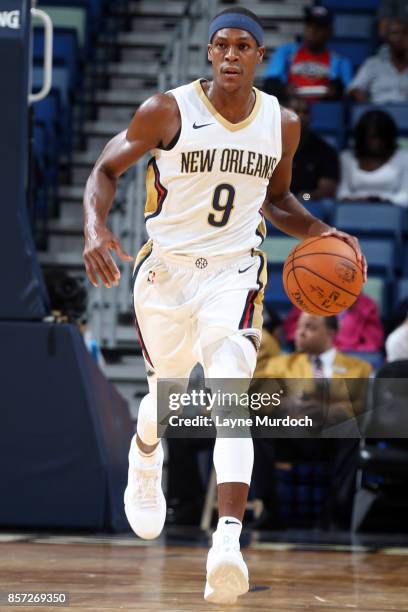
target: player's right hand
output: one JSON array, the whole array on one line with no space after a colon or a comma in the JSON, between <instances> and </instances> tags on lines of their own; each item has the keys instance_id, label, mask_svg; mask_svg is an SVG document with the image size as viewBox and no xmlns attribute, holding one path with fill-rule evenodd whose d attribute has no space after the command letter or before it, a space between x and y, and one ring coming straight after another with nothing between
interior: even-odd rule
<instances>
[{"instance_id":1,"label":"player's right hand","mask_svg":"<svg viewBox=\"0 0 408 612\"><path fill-rule=\"evenodd\" d=\"M85 231L85 245L83 255L87 275L91 283L98 288L98 275L106 287L118 286L120 277L120 272L109 250L114 250L122 261L128 262L134 259L125 252L118 238L103 224Z\"/></svg>"}]
</instances>

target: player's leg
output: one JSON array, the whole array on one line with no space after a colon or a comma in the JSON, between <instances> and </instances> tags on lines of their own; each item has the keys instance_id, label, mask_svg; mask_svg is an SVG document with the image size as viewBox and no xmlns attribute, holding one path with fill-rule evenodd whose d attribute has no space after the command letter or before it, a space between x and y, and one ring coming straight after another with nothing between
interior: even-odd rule
<instances>
[{"instance_id":1,"label":"player's leg","mask_svg":"<svg viewBox=\"0 0 408 612\"><path fill-rule=\"evenodd\" d=\"M220 379L236 379L233 385L235 391L246 392L256 367L257 351L261 340L263 295L266 278L266 259L263 253L255 251L214 277L208 284L199 315L198 328L203 362L206 378L210 381ZM243 520L253 465L253 445L249 430L240 429L240 438L229 435L217 435L214 451L214 463L217 475L219 510L220 517L227 515ZM242 410L237 406L236 411Z\"/></svg>"},{"instance_id":2,"label":"player's leg","mask_svg":"<svg viewBox=\"0 0 408 612\"><path fill-rule=\"evenodd\" d=\"M256 364L257 347L259 346L262 326L262 307L263 291L266 281L266 262L263 254L253 253L215 277L210 285L199 316L199 331L202 353L202 358L208 385L220 386L215 379L235 379L232 391L247 392ZM253 444L249 428L240 430L238 436L218 430L214 451L214 464L217 476L219 517L217 528L213 536L213 545L209 552L207 564L207 578L205 598L213 603L234 603L237 597L248 590L248 572L240 551L239 541L253 467ZM240 406L235 406L236 416L245 416Z\"/></svg>"},{"instance_id":3,"label":"player's leg","mask_svg":"<svg viewBox=\"0 0 408 612\"><path fill-rule=\"evenodd\" d=\"M164 267L147 252L145 259L138 264L134 287L134 300L136 323L146 365L149 393L142 399L139 409L136 434L131 442L129 454L129 468L128 485L125 492L125 511L130 524L135 533L144 539L150 539L158 536L162 530L166 514L166 505L161 485L163 458L163 449L157 434L157 378L176 378L187 379L196 360L192 353L191 334L187 323L192 320L185 304L173 302L177 293L177 274L170 279Z\"/></svg>"},{"instance_id":4,"label":"player's leg","mask_svg":"<svg viewBox=\"0 0 408 612\"><path fill-rule=\"evenodd\" d=\"M239 428L237 437L233 437L231 430L223 430L219 429L214 448L214 465L217 476L219 514L220 518L225 516L232 517L242 521L245 510L251 477L254 457L251 433L249 428ZM202 352L207 383L212 387L212 381L238 379L232 388L230 383L227 387L231 390L246 392L249 382L252 377L256 364L256 350L252 341L240 333L237 333L224 337L204 347ZM248 417L247 411L241 409L237 406L233 416L240 417ZM214 388L224 388L222 381L220 385L215 384Z\"/></svg>"},{"instance_id":5,"label":"player's leg","mask_svg":"<svg viewBox=\"0 0 408 612\"><path fill-rule=\"evenodd\" d=\"M242 521L246 506L253 464L253 443L249 430L240 429L241 437L224 436L218 431L214 449L214 464L217 477L219 518L216 530L213 535L213 543L208 555L207 564L207 580L204 597L210 602L231 604L235 602L237 597L248 591L248 571L240 550L240 538L242 527ZM211 379L231 379L250 380L256 365L256 350L251 341L240 333L236 333L209 344L203 350L203 362L208 383L211 387Z\"/></svg>"},{"instance_id":6,"label":"player's leg","mask_svg":"<svg viewBox=\"0 0 408 612\"><path fill-rule=\"evenodd\" d=\"M144 539L152 539L160 535L164 525L166 516L166 501L162 489L162 472L164 455L161 441L157 436L157 376L152 374L149 378L149 392L142 400L139 407L137 426L137 432L131 441L129 453L129 461L128 482L124 497L126 515L133 530L138 536ZM182 372L167 370L163 378L182 378L187 381L192 367Z\"/></svg>"}]
</instances>

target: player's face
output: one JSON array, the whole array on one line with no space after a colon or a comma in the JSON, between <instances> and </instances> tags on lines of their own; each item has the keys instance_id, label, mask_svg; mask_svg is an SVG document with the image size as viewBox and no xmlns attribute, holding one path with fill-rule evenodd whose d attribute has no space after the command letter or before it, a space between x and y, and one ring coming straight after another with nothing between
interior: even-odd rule
<instances>
[{"instance_id":1,"label":"player's face","mask_svg":"<svg viewBox=\"0 0 408 612\"><path fill-rule=\"evenodd\" d=\"M300 352L305 352L313 354L320 354L330 347L332 339L331 331L327 327L323 317L316 316L303 313L298 320L295 336L295 342L296 350Z\"/></svg>"},{"instance_id":2,"label":"player's face","mask_svg":"<svg viewBox=\"0 0 408 612\"><path fill-rule=\"evenodd\" d=\"M213 66L213 76L215 82L231 92L245 84L252 84L254 79L256 65L261 63L265 49L264 47L259 47L253 36L244 30L232 28L225 28L215 33L211 44L208 45L208 58Z\"/></svg>"}]
</instances>

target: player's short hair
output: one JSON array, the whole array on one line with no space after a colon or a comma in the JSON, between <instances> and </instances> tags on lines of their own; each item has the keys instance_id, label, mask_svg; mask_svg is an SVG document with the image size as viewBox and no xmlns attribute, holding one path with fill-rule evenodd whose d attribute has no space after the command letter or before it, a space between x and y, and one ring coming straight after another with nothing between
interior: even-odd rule
<instances>
[{"instance_id":1,"label":"player's short hair","mask_svg":"<svg viewBox=\"0 0 408 612\"><path fill-rule=\"evenodd\" d=\"M327 316L329 317L324 317L324 321L326 326L328 330L334 331L336 334L339 330L339 324L337 316Z\"/></svg>"}]
</instances>

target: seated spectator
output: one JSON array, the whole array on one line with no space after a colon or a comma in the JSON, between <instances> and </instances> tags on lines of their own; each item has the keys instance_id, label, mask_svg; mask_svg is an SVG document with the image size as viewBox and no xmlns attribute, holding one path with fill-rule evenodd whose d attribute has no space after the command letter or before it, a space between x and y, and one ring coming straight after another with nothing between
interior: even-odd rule
<instances>
[{"instance_id":1,"label":"seated spectator","mask_svg":"<svg viewBox=\"0 0 408 612\"><path fill-rule=\"evenodd\" d=\"M363 114L355 128L354 137L354 151L343 151L340 156L341 166L341 179L337 194L338 199L353 201L386 201L406 207L408 206L408 151L398 149L397 138L397 130L394 120L386 113L379 110L372 110Z\"/></svg>"},{"instance_id":2,"label":"seated spectator","mask_svg":"<svg viewBox=\"0 0 408 612\"><path fill-rule=\"evenodd\" d=\"M380 2L377 10L378 26L378 32L381 39L386 39L388 27L390 20L397 19L408 22L408 2L405 0L380 0Z\"/></svg>"},{"instance_id":3,"label":"seated spectator","mask_svg":"<svg viewBox=\"0 0 408 612\"><path fill-rule=\"evenodd\" d=\"M339 329L333 341L334 346L339 350L348 351L360 351L373 352L382 350L384 339L384 334L379 312L377 305L371 298L363 293L361 293L353 306L342 313L338 314ZM297 323L301 315L301 311L295 307L293 307L284 323L284 330L288 341L293 341L295 334Z\"/></svg>"},{"instance_id":4,"label":"seated spectator","mask_svg":"<svg viewBox=\"0 0 408 612\"><path fill-rule=\"evenodd\" d=\"M390 362L400 360L408 360L408 315L404 322L399 326L387 337L385 345L386 347L386 353L387 361Z\"/></svg>"},{"instance_id":5,"label":"seated spectator","mask_svg":"<svg viewBox=\"0 0 408 612\"><path fill-rule=\"evenodd\" d=\"M297 113L300 117L302 126L299 146L293 160L291 191L301 200L305 195L305 200L318 200L324 198L334 198L339 177L339 163L337 151L316 133L310 129L310 115L309 104L305 99L293 96L288 100L288 107Z\"/></svg>"},{"instance_id":6,"label":"seated spectator","mask_svg":"<svg viewBox=\"0 0 408 612\"><path fill-rule=\"evenodd\" d=\"M407 316L408 310L408 297L403 297L401 301L394 305L392 310L384 322L384 333L386 338L398 327L404 322Z\"/></svg>"},{"instance_id":7,"label":"seated spectator","mask_svg":"<svg viewBox=\"0 0 408 612\"><path fill-rule=\"evenodd\" d=\"M371 372L370 364L362 360L338 352L333 344L338 328L337 317L322 317L302 313L297 324L295 338L296 353L278 356L270 360L264 374L271 378L279 378L283 388L288 385L287 379L311 379L312 385L308 388L308 392L290 396L287 388L283 396L291 402L291 410L295 410L297 415L312 413L322 378L330 379L329 388L330 401L328 419L347 421L354 414L359 413L364 405L364 398L361 394L366 388L360 384L360 379L367 379ZM326 523L337 523L343 526L349 526L355 485L359 443L358 438L334 438L328 440L296 438L295 442L312 459L317 455L323 459L323 450L332 467L331 485L326 503L325 514ZM269 500L275 499L274 489L270 481L271 460L266 457L269 451L271 459L275 459L275 443L273 439L254 437L255 457L253 480L254 493L264 502L265 511L262 520L267 524L267 512L276 513L276 508L270 507ZM357 385L342 385L342 379L357 379Z\"/></svg>"},{"instance_id":8,"label":"seated spectator","mask_svg":"<svg viewBox=\"0 0 408 612\"><path fill-rule=\"evenodd\" d=\"M275 95L283 101L292 94L301 95L309 100L326 99L339 99L351 80L352 74L352 67L349 59L342 57L328 49L327 45L332 35L332 17L325 7L306 8L305 27L302 43L290 43L277 48L267 66L264 76L264 90Z\"/></svg>"},{"instance_id":9,"label":"seated spectator","mask_svg":"<svg viewBox=\"0 0 408 612\"><path fill-rule=\"evenodd\" d=\"M350 377L365 377L370 373L371 367L369 363L357 358L342 354L336 349L335 340L338 334L339 328L337 317L333 316L325 317L307 314L303 312L298 319L294 336L296 352L292 354L280 355L270 360L263 374L268 377L284 377L307 378L315 376L313 355L319 357L323 377L330 378L339 375L345 378Z\"/></svg>"},{"instance_id":10,"label":"seated spectator","mask_svg":"<svg viewBox=\"0 0 408 612\"><path fill-rule=\"evenodd\" d=\"M388 22L386 34L386 44L380 48L376 55L367 59L362 65L348 87L348 93L356 102L371 102L376 104L408 102L408 23L394 19Z\"/></svg>"}]
</instances>

